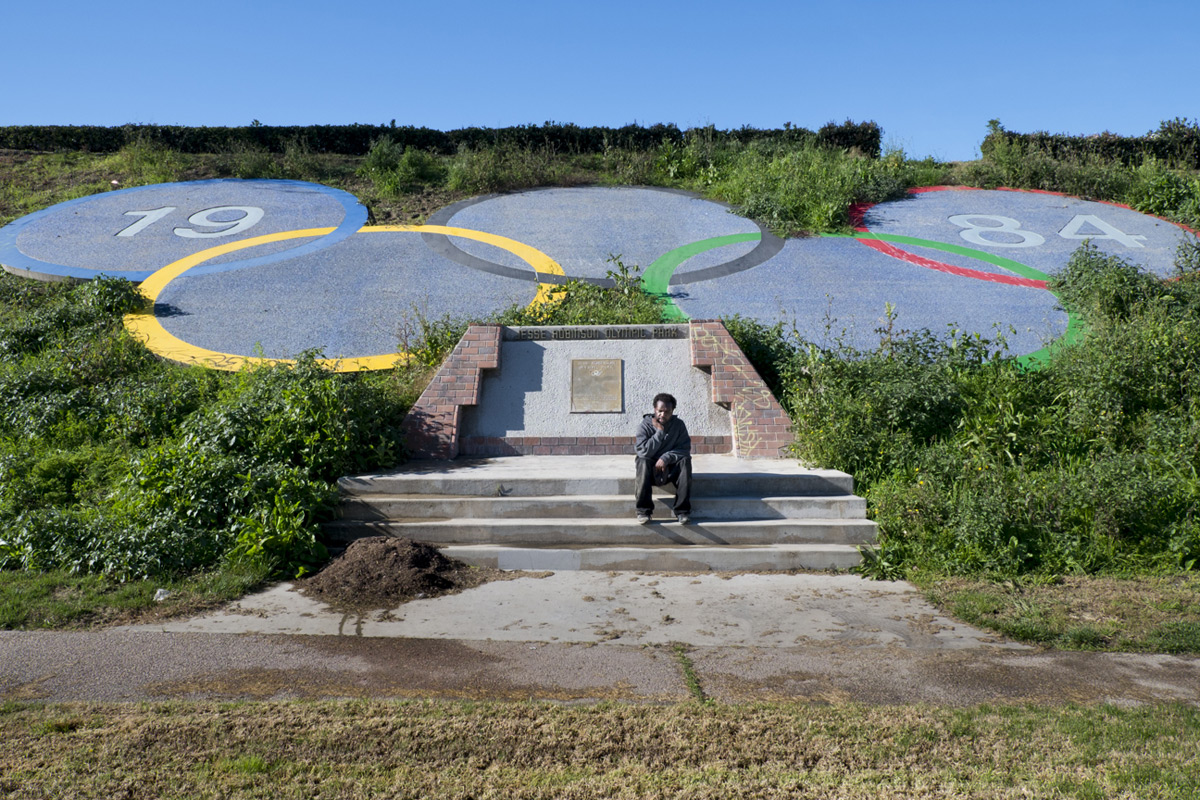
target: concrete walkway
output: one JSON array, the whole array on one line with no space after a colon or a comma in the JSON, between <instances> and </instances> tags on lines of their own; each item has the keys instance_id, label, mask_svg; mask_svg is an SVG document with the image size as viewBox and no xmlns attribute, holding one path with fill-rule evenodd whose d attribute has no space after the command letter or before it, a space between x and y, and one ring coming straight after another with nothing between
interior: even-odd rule
<instances>
[{"instance_id":1,"label":"concrete walkway","mask_svg":"<svg viewBox=\"0 0 1200 800\"><path fill-rule=\"evenodd\" d=\"M687 701L691 696L683 673L687 658L706 696L725 702L790 699L817 702L976 704L1037 702L1200 703L1200 658L1044 651L1009 642L943 616L905 583L870 582L850 575L807 574L682 575L572 572L494 582L456 595L416 601L389 612L346 614L316 603L283 584L200 618L90 632L0 632L0 698L7 700L116 701L171 698L324 698L359 697L518 699L561 701Z\"/></svg>"}]
</instances>

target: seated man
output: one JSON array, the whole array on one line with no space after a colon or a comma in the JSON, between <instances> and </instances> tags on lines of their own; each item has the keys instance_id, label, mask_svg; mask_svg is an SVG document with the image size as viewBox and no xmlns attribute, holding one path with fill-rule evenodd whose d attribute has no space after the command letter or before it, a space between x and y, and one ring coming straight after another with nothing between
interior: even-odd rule
<instances>
[{"instance_id":1,"label":"seated man","mask_svg":"<svg viewBox=\"0 0 1200 800\"><path fill-rule=\"evenodd\" d=\"M660 392L653 400L654 414L645 414L636 434L636 480L635 497L638 523L644 524L649 522L653 513L652 486L661 486L671 483L677 488L673 510L679 523L686 524L690 521L691 443L686 426L674 413L676 401L672 395Z\"/></svg>"}]
</instances>

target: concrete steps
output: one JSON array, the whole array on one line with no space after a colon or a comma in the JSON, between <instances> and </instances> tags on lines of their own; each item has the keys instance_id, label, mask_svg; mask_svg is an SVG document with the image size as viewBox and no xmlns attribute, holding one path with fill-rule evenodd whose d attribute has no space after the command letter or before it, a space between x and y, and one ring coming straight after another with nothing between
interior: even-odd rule
<instances>
[{"instance_id":1,"label":"concrete steps","mask_svg":"<svg viewBox=\"0 0 1200 800\"><path fill-rule=\"evenodd\" d=\"M875 542L876 524L865 519L865 502L852 494L852 478L841 472L805 469L791 461L743 461L732 456L704 455L693 457L693 510L690 524L680 526L670 513L671 491L656 490L656 519L646 526L635 523L633 504L633 464L630 456L531 456L415 463L397 472L341 479L343 499L340 519L325 526L326 540L335 547L372 534L401 536L436 544L449 555L469 563L512 569L632 569L682 571L850 568L860 561L859 547Z\"/></svg>"},{"instance_id":2,"label":"concrete steps","mask_svg":"<svg viewBox=\"0 0 1200 800\"><path fill-rule=\"evenodd\" d=\"M379 494L346 497L342 504L342 519L354 520L422 519L430 517L431 507L447 518L479 519L584 518L626 518L630 516L631 497L610 495L586 495L543 497L473 497ZM865 515L865 500L853 495L834 496L768 497L740 496L722 497L720 502L702 502L704 520L789 519L862 519ZM668 504L671 498L668 493L664 498Z\"/></svg>"}]
</instances>

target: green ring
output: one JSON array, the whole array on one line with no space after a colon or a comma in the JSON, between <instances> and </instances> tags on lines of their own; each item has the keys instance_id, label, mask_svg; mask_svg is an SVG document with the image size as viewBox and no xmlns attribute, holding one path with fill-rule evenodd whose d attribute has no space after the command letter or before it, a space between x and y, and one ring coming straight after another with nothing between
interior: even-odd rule
<instances>
[{"instance_id":1,"label":"green ring","mask_svg":"<svg viewBox=\"0 0 1200 800\"><path fill-rule=\"evenodd\" d=\"M981 251L952 244L899 235L874 233L836 234L827 233L821 235L831 238L869 239L930 248L978 259L1015 273L1024 278L1049 282L1050 277L1036 269L1012 260ZM1085 328L1083 321L1064 307L1068 320L1067 328L1059 339L1040 349L1017 358L1017 362L1023 366L1036 369L1050 360L1054 348L1074 343ZM1059 295L1047 286L1047 290L1061 302Z\"/></svg>"},{"instance_id":2,"label":"green ring","mask_svg":"<svg viewBox=\"0 0 1200 800\"><path fill-rule=\"evenodd\" d=\"M648 266L642 276L642 286L648 292L667 299L664 314L669 321L686 321L691 318L669 297L669 282L675 270L685 261L701 253L724 246L751 241L760 241L762 237L761 232L727 235L694 242L674 249L661 256Z\"/></svg>"}]
</instances>

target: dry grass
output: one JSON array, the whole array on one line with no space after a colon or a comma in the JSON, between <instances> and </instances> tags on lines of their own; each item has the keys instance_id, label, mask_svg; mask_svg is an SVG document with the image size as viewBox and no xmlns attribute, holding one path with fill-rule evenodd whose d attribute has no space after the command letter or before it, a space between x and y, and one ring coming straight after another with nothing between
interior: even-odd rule
<instances>
[{"instance_id":1,"label":"dry grass","mask_svg":"<svg viewBox=\"0 0 1200 800\"><path fill-rule=\"evenodd\" d=\"M304 798L429 797L583 798L588 797L820 797L824 798L1195 797L1200 790L1200 709L1178 706L1120 709L1109 707L935 709L805 705L737 706L708 705L572 707L510 703L350 702L297 703L5 706L0 717L0 794L24 798L55 797L153 798L170 797Z\"/></svg>"},{"instance_id":2,"label":"dry grass","mask_svg":"<svg viewBox=\"0 0 1200 800\"><path fill-rule=\"evenodd\" d=\"M927 597L942 609L966 622L999 631L1018 640L1064 648L1177 653L1200 653L1200 573L1122 578L1099 576L1074 576L1043 580L1032 578L1015 581L994 582L981 578L916 578Z\"/></svg>"}]
</instances>

